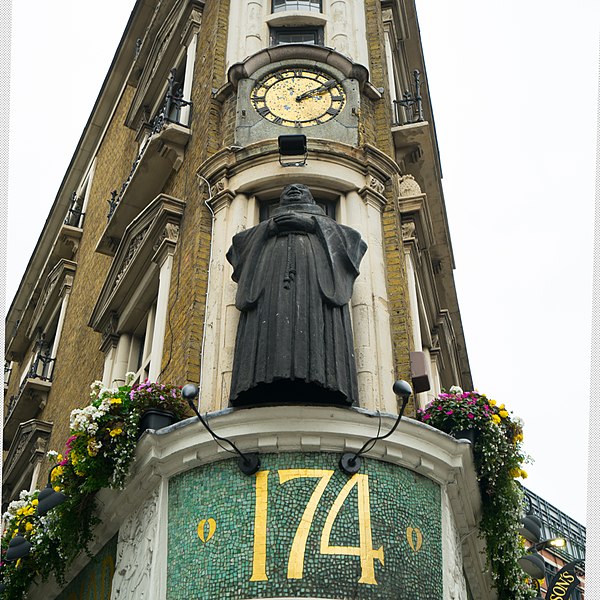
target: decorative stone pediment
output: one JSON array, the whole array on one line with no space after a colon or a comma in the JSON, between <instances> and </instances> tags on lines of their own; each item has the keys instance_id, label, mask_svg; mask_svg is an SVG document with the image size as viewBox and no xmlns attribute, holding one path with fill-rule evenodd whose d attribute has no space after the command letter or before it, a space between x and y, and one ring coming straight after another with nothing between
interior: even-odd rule
<instances>
[{"instance_id":1,"label":"decorative stone pediment","mask_svg":"<svg viewBox=\"0 0 600 600\"><path fill-rule=\"evenodd\" d=\"M13 493L18 493L22 488L22 479L27 475L31 478L34 462L45 457L53 425L48 422L32 419L22 423L18 427L3 465L3 501L9 501Z\"/></svg>"},{"instance_id":2,"label":"decorative stone pediment","mask_svg":"<svg viewBox=\"0 0 600 600\"><path fill-rule=\"evenodd\" d=\"M72 286L77 264L69 260L61 259L48 275L33 314L27 333L28 338L32 338L37 328L42 327L47 324L61 299L63 295L65 288L71 288Z\"/></svg>"},{"instance_id":3,"label":"decorative stone pediment","mask_svg":"<svg viewBox=\"0 0 600 600\"><path fill-rule=\"evenodd\" d=\"M21 424L34 418L45 405L52 385L51 381L34 376L25 378L17 394L9 399L8 406L5 415L3 434L3 442L5 446L11 444Z\"/></svg>"},{"instance_id":4,"label":"decorative stone pediment","mask_svg":"<svg viewBox=\"0 0 600 600\"><path fill-rule=\"evenodd\" d=\"M88 324L95 330L109 337L118 334L118 317L137 289L141 287L151 271L158 269L155 262L164 247L174 247L178 238L180 224L185 205L184 201L162 194L155 198L127 228L117 249L114 259Z\"/></svg>"}]
</instances>

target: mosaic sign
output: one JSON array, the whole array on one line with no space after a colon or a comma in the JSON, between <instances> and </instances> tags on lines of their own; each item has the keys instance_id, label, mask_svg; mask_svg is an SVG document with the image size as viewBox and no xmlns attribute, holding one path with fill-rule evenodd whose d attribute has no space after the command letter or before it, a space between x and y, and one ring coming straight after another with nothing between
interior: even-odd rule
<instances>
[{"instance_id":1,"label":"mosaic sign","mask_svg":"<svg viewBox=\"0 0 600 600\"><path fill-rule=\"evenodd\" d=\"M110 600L112 580L114 572L115 560L117 545L117 536L114 536L86 566L68 586L63 591L55 600Z\"/></svg>"},{"instance_id":2,"label":"mosaic sign","mask_svg":"<svg viewBox=\"0 0 600 600\"><path fill-rule=\"evenodd\" d=\"M282 453L261 455L261 469L252 477L243 476L234 459L204 466L172 478L169 489L169 522L167 600L214 600L292 597L350 599L354 600L416 598L435 600L442 599L441 499L439 485L412 471L374 460L365 460L361 472L349 477L338 468L339 455L324 453Z\"/></svg>"}]
</instances>

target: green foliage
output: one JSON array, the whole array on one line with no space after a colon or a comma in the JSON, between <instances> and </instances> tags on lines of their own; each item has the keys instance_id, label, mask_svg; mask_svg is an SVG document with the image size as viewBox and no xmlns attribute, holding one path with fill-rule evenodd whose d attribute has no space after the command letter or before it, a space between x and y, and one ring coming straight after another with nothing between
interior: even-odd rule
<instances>
[{"instance_id":1,"label":"green foliage","mask_svg":"<svg viewBox=\"0 0 600 600\"><path fill-rule=\"evenodd\" d=\"M6 587L1 597L13 600L21 600L36 577L44 581L52 574L59 583L64 583L65 568L83 551L87 552L94 535L94 529L101 522L97 515L96 494L102 488L122 489L135 454L140 417L147 408L160 408L174 413L178 420L187 416L188 406L181 397L179 387L148 382L111 389L103 388L100 381L91 385L90 403L85 408L72 410L70 420L70 435L63 455L51 450L47 455L51 461L50 481L56 491L62 491L68 499L41 517L37 515L38 489L34 493L22 492L19 499L11 503L3 518L5 529L0 540L3 558L10 542L18 531L33 544L30 553L24 558L14 562L1 561L2 580Z\"/></svg>"},{"instance_id":2,"label":"green foliage","mask_svg":"<svg viewBox=\"0 0 600 600\"><path fill-rule=\"evenodd\" d=\"M473 449L482 501L482 516L479 529L486 542L487 556L499 600L524 600L533 596L524 572L517 563L517 559L525 552L518 532L522 510L523 491L515 477L528 477L522 466L527 459L522 449L523 429L519 419L512 418L503 404L498 406L497 402L477 392L464 392L458 388L451 388L450 393L441 394L424 408L417 411L417 419L450 434L470 429L477 432Z\"/></svg>"}]
</instances>

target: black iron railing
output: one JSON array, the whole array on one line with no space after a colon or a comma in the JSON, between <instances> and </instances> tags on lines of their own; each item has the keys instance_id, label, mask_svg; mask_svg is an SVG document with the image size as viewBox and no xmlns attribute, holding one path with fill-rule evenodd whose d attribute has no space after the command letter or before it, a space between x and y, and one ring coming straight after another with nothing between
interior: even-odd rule
<instances>
[{"instance_id":1,"label":"black iron railing","mask_svg":"<svg viewBox=\"0 0 600 600\"><path fill-rule=\"evenodd\" d=\"M394 116L393 114L394 125L405 125L424 121L421 90L420 74L418 70L413 71L414 90L406 90L403 94L403 99L393 101Z\"/></svg>"},{"instance_id":2,"label":"black iron railing","mask_svg":"<svg viewBox=\"0 0 600 600\"><path fill-rule=\"evenodd\" d=\"M50 382L52 381L55 359L51 355L51 349L49 345L44 344L43 340L38 340L37 345L37 350L29 370L23 379L16 394L11 396L9 399L4 421L8 421L20 399L27 384L30 379L38 379Z\"/></svg>"},{"instance_id":3,"label":"black iron railing","mask_svg":"<svg viewBox=\"0 0 600 600\"><path fill-rule=\"evenodd\" d=\"M85 214L82 210L83 206L83 200L77 196L77 192L73 192L71 199L71 204L66 217L64 221L64 224L78 228L82 228Z\"/></svg>"},{"instance_id":4,"label":"black iron railing","mask_svg":"<svg viewBox=\"0 0 600 600\"><path fill-rule=\"evenodd\" d=\"M152 121L150 134L144 142L137 156L132 165L129 175L119 191L115 190L111 193L111 198L107 201L109 204L109 211L106 220L110 220L131 180L136 169L145 152L150 141L154 135L160 133L166 123L171 123L183 126L188 127L191 120L192 103L183 99L183 86L175 81L176 69L171 69L168 81L167 91L163 105ZM189 112L184 122L182 122L182 109L189 106Z\"/></svg>"}]
</instances>

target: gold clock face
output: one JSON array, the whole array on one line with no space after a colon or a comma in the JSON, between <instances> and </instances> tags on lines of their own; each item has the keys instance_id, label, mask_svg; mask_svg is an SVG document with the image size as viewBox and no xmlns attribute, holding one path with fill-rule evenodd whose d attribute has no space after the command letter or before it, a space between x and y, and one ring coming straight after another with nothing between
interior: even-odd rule
<instances>
[{"instance_id":1,"label":"gold clock face","mask_svg":"<svg viewBox=\"0 0 600 600\"><path fill-rule=\"evenodd\" d=\"M278 71L270 74L257 83L251 93L251 102L258 113L264 118L276 124L291 127L305 127L322 124L336 117L343 108L346 98L343 88L339 82L326 74L311 69L298 68Z\"/></svg>"}]
</instances>

